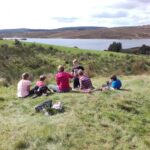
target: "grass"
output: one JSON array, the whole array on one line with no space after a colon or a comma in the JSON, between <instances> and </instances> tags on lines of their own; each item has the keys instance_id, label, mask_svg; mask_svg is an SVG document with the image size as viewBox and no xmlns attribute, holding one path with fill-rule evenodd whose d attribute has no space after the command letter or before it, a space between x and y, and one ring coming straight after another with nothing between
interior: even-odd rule
<instances>
[{"instance_id":1,"label":"grass","mask_svg":"<svg viewBox=\"0 0 150 150\"><path fill-rule=\"evenodd\" d=\"M0 80L0 84L5 84L1 81L7 81L11 84L18 79L23 72L27 72L31 73L35 78L42 74L55 73L58 65L62 64L65 66L66 70L70 71L72 67L72 60L76 57L85 68L88 74L92 77L99 75L105 76L109 76L111 74L128 75L148 73L150 72L150 58L147 56L128 54L119 53L115 53L103 51L95 51L83 50L76 48L70 48L59 46L54 46L42 44L26 43L21 43L13 41L4 40L0 40L0 77L3 80Z\"/></svg>"},{"instance_id":2,"label":"grass","mask_svg":"<svg viewBox=\"0 0 150 150\"><path fill-rule=\"evenodd\" d=\"M119 150L135 149L138 150L147 150L150 146L150 98L149 100L150 79L149 75L150 69L150 58L147 56L116 53L93 51L62 47L60 46L51 46L42 44L26 43L20 43L16 45L14 41L0 40L0 123L0 150L14 150L18 149L39 150L85 150L99 150L103 149L110 150L114 149ZM114 74L121 75L120 77L123 82L123 88L128 90L114 91L109 91L102 93L97 91L92 94L74 93L54 94L47 97L42 96L35 99L30 98L22 99L18 99L16 96L16 83L22 73L27 71L33 74L35 78L44 73L52 73L50 83L54 83L53 75L56 71L57 66L61 64L65 65L66 70L70 70L72 66L72 60L77 57L81 63L85 68L86 72L91 76L95 87L98 87L104 83L107 79L106 77L113 73ZM51 99L55 102L62 101L65 107L65 112L50 116L45 116L44 114L35 112L34 107L40 103L47 99Z\"/></svg>"},{"instance_id":3,"label":"grass","mask_svg":"<svg viewBox=\"0 0 150 150\"><path fill-rule=\"evenodd\" d=\"M0 147L1 150L14 150L18 149L39 150L78 150L98 150L103 149L110 150L114 149L123 150L131 149L140 150L148 150L150 146L150 98L149 90L150 88L150 77L147 75L142 75L140 76L121 76L120 78L123 83L123 88L128 90L117 91L95 92L92 94L74 93L54 94L47 97L43 96L35 99L30 98L22 99L16 98L16 86L5 87L1 87L0 90L1 95L0 100ZM43 113L35 113L34 106L47 99L51 99L55 102L62 101L65 107L65 112L51 116L45 116ZM104 77L91 78L96 88L105 82L108 79Z\"/></svg>"}]
</instances>

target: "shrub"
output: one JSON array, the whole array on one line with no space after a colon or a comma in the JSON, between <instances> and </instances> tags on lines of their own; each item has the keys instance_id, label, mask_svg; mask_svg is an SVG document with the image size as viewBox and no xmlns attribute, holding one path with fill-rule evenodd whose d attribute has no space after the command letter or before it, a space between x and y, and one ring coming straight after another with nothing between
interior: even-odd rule
<instances>
[{"instance_id":1,"label":"shrub","mask_svg":"<svg viewBox=\"0 0 150 150\"><path fill-rule=\"evenodd\" d=\"M0 78L0 86L3 86L7 87L8 85L8 81L4 78Z\"/></svg>"},{"instance_id":2,"label":"shrub","mask_svg":"<svg viewBox=\"0 0 150 150\"><path fill-rule=\"evenodd\" d=\"M17 39L15 39L15 46L18 47L22 46L22 43Z\"/></svg>"},{"instance_id":3,"label":"shrub","mask_svg":"<svg viewBox=\"0 0 150 150\"><path fill-rule=\"evenodd\" d=\"M150 54L150 46L142 45L139 50L140 54Z\"/></svg>"},{"instance_id":4,"label":"shrub","mask_svg":"<svg viewBox=\"0 0 150 150\"><path fill-rule=\"evenodd\" d=\"M122 44L120 42L116 43L118 42L113 42L113 43L109 45L108 49L109 51L120 52L122 49Z\"/></svg>"}]
</instances>

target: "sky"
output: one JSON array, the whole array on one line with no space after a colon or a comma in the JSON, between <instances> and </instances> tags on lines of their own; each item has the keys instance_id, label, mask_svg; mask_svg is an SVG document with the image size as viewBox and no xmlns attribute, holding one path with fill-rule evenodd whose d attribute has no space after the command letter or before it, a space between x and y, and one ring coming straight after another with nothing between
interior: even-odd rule
<instances>
[{"instance_id":1,"label":"sky","mask_svg":"<svg viewBox=\"0 0 150 150\"><path fill-rule=\"evenodd\" d=\"M150 24L150 0L1 0L0 17L0 29L12 29L19 28L42 29L52 29L65 27L86 26L110 27L127 26L131 26L146 25Z\"/></svg>"}]
</instances>

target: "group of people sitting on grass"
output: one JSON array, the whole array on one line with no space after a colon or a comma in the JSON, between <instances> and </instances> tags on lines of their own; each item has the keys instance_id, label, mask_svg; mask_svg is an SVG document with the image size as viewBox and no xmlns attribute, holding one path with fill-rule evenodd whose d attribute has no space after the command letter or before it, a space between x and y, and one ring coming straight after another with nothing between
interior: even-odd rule
<instances>
[{"instance_id":1,"label":"group of people sitting on grass","mask_svg":"<svg viewBox=\"0 0 150 150\"><path fill-rule=\"evenodd\" d=\"M55 76L56 84L57 85L53 85L51 84L47 85L45 81L46 81L46 75L40 75L39 79L36 83L34 87L34 88L31 89L31 82L29 79L30 77L29 73L23 73L22 75L22 79L18 82L17 89L17 96L25 98L23 97L33 96L33 98L40 96L43 94L48 95L48 93L55 92L62 93L66 92L70 92L72 90L80 91L82 92L89 93L96 90L105 91L111 89L120 89L122 85L121 81L114 75L110 77L110 81L107 81L106 84L102 85L100 88L96 89L93 86L90 78L85 74L84 69L78 62L76 58L74 61L73 59L73 66L72 71L71 73L65 72L64 66L60 65L59 64L57 72L58 71ZM73 88L70 87L70 79L74 80L73 81Z\"/></svg>"}]
</instances>

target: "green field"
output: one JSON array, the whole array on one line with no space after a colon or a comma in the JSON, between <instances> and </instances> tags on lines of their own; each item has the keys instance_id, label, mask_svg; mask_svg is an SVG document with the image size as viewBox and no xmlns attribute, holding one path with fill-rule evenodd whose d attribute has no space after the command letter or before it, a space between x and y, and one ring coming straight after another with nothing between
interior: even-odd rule
<instances>
[{"instance_id":1,"label":"green field","mask_svg":"<svg viewBox=\"0 0 150 150\"><path fill-rule=\"evenodd\" d=\"M23 44L17 48L11 40L9 45L8 41L0 41L1 45L0 52L0 68L1 66L0 75L1 78L0 83L0 150L14 150L18 149L39 150L123 150L149 150L150 144L150 91L150 79L149 74L150 60L148 56L139 56L135 55L111 53L107 52L86 51L75 49L60 47L47 46L47 45L42 46L31 44ZM98 87L108 80L108 76L113 73L116 73L122 81L124 90L103 92L97 91L91 94L75 93L76 92L49 95L48 97L42 96L35 99L30 98L20 99L16 97L16 85L20 75L23 71L28 71L35 76L33 83L37 79L38 75L44 73L51 73L51 77L49 83L54 83L53 75L56 71L57 65L64 64L67 70L71 70L71 60L74 58L79 58L80 62L85 66L86 70L90 75L94 86ZM57 114L50 116L46 116L42 113L35 113L34 106L50 98L54 102L62 101L66 112ZM7 47L3 46L7 43Z\"/></svg>"}]
</instances>

